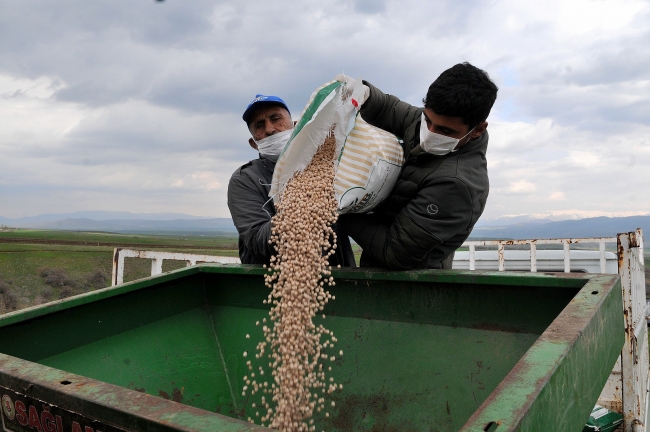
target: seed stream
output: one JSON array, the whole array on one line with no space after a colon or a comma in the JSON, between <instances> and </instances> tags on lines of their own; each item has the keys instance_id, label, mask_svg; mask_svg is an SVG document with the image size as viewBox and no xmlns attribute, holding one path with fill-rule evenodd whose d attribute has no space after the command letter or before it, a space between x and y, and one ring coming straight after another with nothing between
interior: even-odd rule
<instances>
[{"instance_id":1,"label":"seed stream","mask_svg":"<svg viewBox=\"0 0 650 432\"><path fill-rule=\"evenodd\" d=\"M319 148L309 165L287 182L272 222L271 242L277 253L272 259L264 282L272 291L264 302L271 305L269 326L263 319L262 326L264 341L257 343L255 359L267 358L272 376L270 380L255 379L251 359L246 364L251 373L244 377L243 395L262 393L261 401L251 406L259 408L250 422L257 421L266 426L285 432L306 432L315 430L313 413L326 410L326 396L343 387L326 376L332 369L323 365L328 361L332 362L337 359L324 352L333 348L337 340L332 333L322 325L315 325L313 319L333 297L325 288L334 284L328 259L336 250L336 234L331 226L337 221L337 203L334 193L334 156L336 145L334 136L330 135ZM259 365L258 372L262 376L265 370Z\"/></svg>"}]
</instances>

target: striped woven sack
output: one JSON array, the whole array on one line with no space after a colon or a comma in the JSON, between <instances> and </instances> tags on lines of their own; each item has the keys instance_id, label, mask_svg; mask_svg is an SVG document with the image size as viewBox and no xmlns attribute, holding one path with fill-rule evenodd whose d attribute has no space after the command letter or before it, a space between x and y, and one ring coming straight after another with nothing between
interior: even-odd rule
<instances>
[{"instance_id":1,"label":"striped woven sack","mask_svg":"<svg viewBox=\"0 0 650 432\"><path fill-rule=\"evenodd\" d=\"M286 183L298 171L304 170L312 159L318 148L330 133L334 134L336 140L334 189L339 213L362 213L370 211L382 202L391 191L397 179L404 159L402 148L396 136L366 123L359 114L358 100L363 92L362 82L358 80L352 85L336 81L327 83L317 89L311 96L300 118L275 167L270 195L278 203L282 198L282 192Z\"/></svg>"}]
</instances>

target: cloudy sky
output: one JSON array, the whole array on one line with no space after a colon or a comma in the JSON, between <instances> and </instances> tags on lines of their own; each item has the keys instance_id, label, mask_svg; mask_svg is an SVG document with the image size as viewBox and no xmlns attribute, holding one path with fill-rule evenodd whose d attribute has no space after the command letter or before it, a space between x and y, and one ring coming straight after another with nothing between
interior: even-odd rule
<instances>
[{"instance_id":1,"label":"cloudy sky","mask_svg":"<svg viewBox=\"0 0 650 432\"><path fill-rule=\"evenodd\" d=\"M491 189L484 220L519 214L581 216L649 214L650 204L650 0L457 1L453 0L306 0L302 1L128 0L3 0L0 6L0 216L11 217L90 210L113 210L137 212L177 212L202 216L227 217L226 192L229 177L236 168L257 155L247 144L248 132L240 115L256 93L282 95L294 114L299 114L313 89L340 73L362 78L412 104L420 105L429 84L445 69L464 60L486 70L501 89L489 120L490 141L488 154Z\"/></svg>"}]
</instances>

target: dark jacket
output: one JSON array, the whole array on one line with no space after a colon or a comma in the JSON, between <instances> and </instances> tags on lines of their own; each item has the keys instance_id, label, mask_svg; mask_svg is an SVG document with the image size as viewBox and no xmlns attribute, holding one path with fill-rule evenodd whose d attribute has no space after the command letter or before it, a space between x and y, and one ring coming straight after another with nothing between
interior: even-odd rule
<instances>
[{"instance_id":1,"label":"dark jacket","mask_svg":"<svg viewBox=\"0 0 650 432\"><path fill-rule=\"evenodd\" d=\"M271 219L275 214L275 207L269 196L275 162L261 156L238 168L231 177L228 188L228 206L239 235L238 245L241 262L247 264L270 264L270 258L275 252L272 246L269 242L271 234ZM348 236L337 232L337 246L336 253L330 257L330 264L351 267L355 267L354 257Z\"/></svg>"},{"instance_id":2,"label":"dark jacket","mask_svg":"<svg viewBox=\"0 0 650 432\"><path fill-rule=\"evenodd\" d=\"M238 243L241 262L247 264L268 264L273 253L273 247L269 243L271 231L271 219L275 214L275 208L272 201L268 196L275 163L268 159L260 157L238 168L231 177L228 188L228 206L235 225L239 234L239 239Z\"/></svg>"},{"instance_id":3,"label":"dark jacket","mask_svg":"<svg viewBox=\"0 0 650 432\"><path fill-rule=\"evenodd\" d=\"M406 161L390 196L370 215L346 215L340 219L340 223L347 232L363 249L361 266L375 266L401 270L421 268L442 268L441 261L456 250L466 239L484 209L489 189L486 156L488 137L487 131L458 150L443 156L437 156L424 152L419 145L419 137L422 109L410 105L393 96L385 94L370 84L363 82L371 88L369 97L362 107L361 114L365 121L402 138Z\"/></svg>"}]
</instances>

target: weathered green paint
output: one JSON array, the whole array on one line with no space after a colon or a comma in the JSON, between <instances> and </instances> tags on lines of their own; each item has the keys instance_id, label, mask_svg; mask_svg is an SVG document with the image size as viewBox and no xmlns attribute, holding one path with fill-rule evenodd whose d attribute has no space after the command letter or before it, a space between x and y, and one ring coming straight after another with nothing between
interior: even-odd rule
<instances>
[{"instance_id":1,"label":"weathered green paint","mask_svg":"<svg viewBox=\"0 0 650 432\"><path fill-rule=\"evenodd\" d=\"M235 432L269 431L268 429L192 407L176 403L84 377L0 354L0 385L12 388L23 394L28 394L32 397L82 414L86 417L99 420L123 429L133 431L212 431Z\"/></svg>"},{"instance_id":2,"label":"weathered green paint","mask_svg":"<svg viewBox=\"0 0 650 432\"><path fill-rule=\"evenodd\" d=\"M334 275L338 284L330 290L337 298L326 307L324 324L339 338L333 375L345 388L331 397L336 403L328 418L317 416L318 428L330 431L454 430L483 431L492 422L494 431L581 430L623 344L622 303L616 276L435 271L393 272L366 270L339 270ZM255 416L250 401L241 397L242 377L248 373L242 352L252 353L263 332L254 322L269 316L263 301L269 291L263 284L264 270L256 266L203 265L37 307L0 317L0 385L27 388L43 400L72 407L85 415L130 430L265 430L234 419ZM61 386L63 379L74 384Z\"/></svg>"},{"instance_id":3,"label":"weathered green paint","mask_svg":"<svg viewBox=\"0 0 650 432\"><path fill-rule=\"evenodd\" d=\"M516 369L509 374L462 430L482 431L484 426L494 421L501 424L495 431L518 431L581 430L585 422L584 407L594 405L594 395L599 395L613 366L611 360L619 355L622 344L623 333L616 322L622 320L620 295L601 296L602 292L620 293L621 287L618 279L612 290L612 279L608 276L595 276L573 299L572 306L565 309L519 362ZM612 316L610 321L594 319L588 311L595 306L605 316Z\"/></svg>"}]
</instances>

